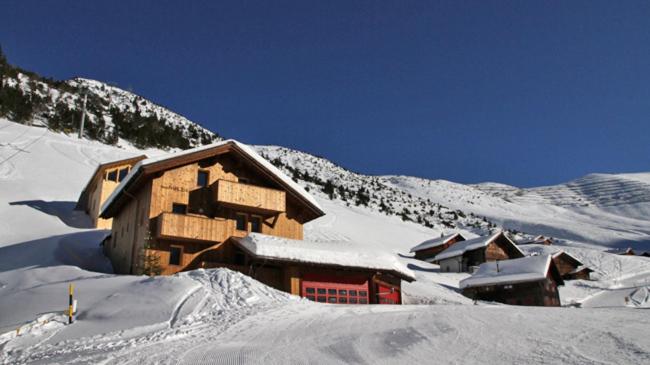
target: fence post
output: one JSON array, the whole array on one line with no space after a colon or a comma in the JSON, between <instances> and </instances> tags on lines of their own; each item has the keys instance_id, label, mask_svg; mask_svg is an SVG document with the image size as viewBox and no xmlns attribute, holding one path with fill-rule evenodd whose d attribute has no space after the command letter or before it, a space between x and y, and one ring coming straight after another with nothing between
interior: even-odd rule
<instances>
[{"instance_id":1,"label":"fence post","mask_svg":"<svg viewBox=\"0 0 650 365\"><path fill-rule=\"evenodd\" d=\"M73 322L73 302L74 288L74 284L70 284L69 287L69 307L68 314L69 324L72 324Z\"/></svg>"}]
</instances>

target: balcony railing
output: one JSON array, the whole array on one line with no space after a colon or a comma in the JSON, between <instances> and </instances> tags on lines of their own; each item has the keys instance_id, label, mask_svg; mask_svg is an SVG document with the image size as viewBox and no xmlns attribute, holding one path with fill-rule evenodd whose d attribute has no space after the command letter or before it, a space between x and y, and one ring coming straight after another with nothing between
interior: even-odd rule
<instances>
[{"instance_id":1,"label":"balcony railing","mask_svg":"<svg viewBox=\"0 0 650 365\"><path fill-rule=\"evenodd\" d=\"M223 180L218 180L213 187L213 192L215 201L221 204L237 208L245 208L262 212L273 213L281 213L286 211L286 193L283 191L269 188L246 184Z\"/></svg>"},{"instance_id":2,"label":"balcony railing","mask_svg":"<svg viewBox=\"0 0 650 365\"><path fill-rule=\"evenodd\" d=\"M190 240L197 240L213 242L222 242L234 235L234 222L223 219L219 219L188 215L168 213L162 213L157 217L156 228L156 238Z\"/></svg>"}]
</instances>

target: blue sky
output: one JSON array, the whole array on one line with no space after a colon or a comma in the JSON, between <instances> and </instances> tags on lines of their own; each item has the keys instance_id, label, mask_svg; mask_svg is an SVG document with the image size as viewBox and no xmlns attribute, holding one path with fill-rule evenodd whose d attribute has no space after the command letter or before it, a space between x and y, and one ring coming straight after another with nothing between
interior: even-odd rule
<instances>
[{"instance_id":1,"label":"blue sky","mask_svg":"<svg viewBox=\"0 0 650 365\"><path fill-rule=\"evenodd\" d=\"M0 15L0 42L11 63L59 79L81 76L113 83L147 97L223 135L256 144L279 144L325 157L352 170L369 174L403 174L468 183L495 181L523 187L559 183L590 173L650 171L650 1L448 1L432 2L386 1L266 1L200 2L140 1L128 2L72 1L50 2L4 1Z\"/></svg>"}]
</instances>

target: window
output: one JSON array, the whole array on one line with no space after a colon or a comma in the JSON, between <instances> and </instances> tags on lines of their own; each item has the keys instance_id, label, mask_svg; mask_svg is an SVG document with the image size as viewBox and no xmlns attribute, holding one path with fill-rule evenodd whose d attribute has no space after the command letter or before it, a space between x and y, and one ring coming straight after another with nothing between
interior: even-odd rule
<instances>
[{"instance_id":1,"label":"window","mask_svg":"<svg viewBox=\"0 0 650 365\"><path fill-rule=\"evenodd\" d=\"M182 249L182 247L176 246L171 246L170 249L169 261L169 265L181 265Z\"/></svg>"},{"instance_id":2,"label":"window","mask_svg":"<svg viewBox=\"0 0 650 365\"><path fill-rule=\"evenodd\" d=\"M209 172L207 171L199 170L197 174L197 186L203 187L207 187L209 182Z\"/></svg>"},{"instance_id":3,"label":"window","mask_svg":"<svg viewBox=\"0 0 650 365\"><path fill-rule=\"evenodd\" d=\"M187 205L185 204L177 203L173 203L172 206L172 213L177 214L186 214L187 210Z\"/></svg>"},{"instance_id":4,"label":"window","mask_svg":"<svg viewBox=\"0 0 650 365\"><path fill-rule=\"evenodd\" d=\"M117 170L112 170L107 173L107 177L106 178L107 180L117 182L118 180L117 175Z\"/></svg>"},{"instance_id":5,"label":"window","mask_svg":"<svg viewBox=\"0 0 650 365\"><path fill-rule=\"evenodd\" d=\"M127 175L129 171L129 169L128 167L119 170L119 181L122 181Z\"/></svg>"},{"instance_id":6,"label":"window","mask_svg":"<svg viewBox=\"0 0 650 365\"><path fill-rule=\"evenodd\" d=\"M257 216L251 216L251 232L255 232L260 233L262 232L262 221L261 217Z\"/></svg>"},{"instance_id":7,"label":"window","mask_svg":"<svg viewBox=\"0 0 650 365\"><path fill-rule=\"evenodd\" d=\"M241 214L239 212L236 216L236 229L242 231L246 231L247 229L247 218L245 214Z\"/></svg>"}]
</instances>

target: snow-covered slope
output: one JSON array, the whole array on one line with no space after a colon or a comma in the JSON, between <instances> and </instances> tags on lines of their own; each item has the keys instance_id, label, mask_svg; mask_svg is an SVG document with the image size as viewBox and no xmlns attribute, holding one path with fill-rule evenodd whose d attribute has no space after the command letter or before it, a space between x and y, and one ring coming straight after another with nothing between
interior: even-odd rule
<instances>
[{"instance_id":1,"label":"snow-covered slope","mask_svg":"<svg viewBox=\"0 0 650 365\"><path fill-rule=\"evenodd\" d=\"M110 267L97 245L107 231L89 229L87 217L72 210L75 200L97 163L143 153L139 150L121 149L48 131L0 120L0 327L0 363L118 364L285 363L382 363L438 361L472 363L647 363L650 359L649 320L644 310L630 309L648 305L647 284L642 284L650 275L650 259L612 255L567 241L563 248L597 270L595 282L578 281L560 290L562 296L591 308L529 308L475 304L457 292L458 283L466 274L440 273L438 266L413 259L407 252L413 245L453 229L441 222L445 221L469 236L495 228L480 217L469 215L467 206L428 202L403 188L383 186L397 183L388 177L371 177L345 172L327 178L349 184L349 191L365 186L370 197L367 205L355 205L351 197L330 199L318 183L297 179L310 189L327 214L305 226L305 239L322 242L333 241L361 242L392 253L415 274L417 281L403 285L405 303L436 304L399 306L332 306L307 302L269 288L248 277L226 270L199 270L168 277L117 276L110 273ZM430 221L433 228L375 209L381 200L395 199L393 206L419 212L418 203L438 211ZM75 283L79 309L76 324L65 326L68 284ZM304 163L294 162L300 168L313 168L326 175L339 168L315 157L306 156ZM527 251L543 253L555 246L528 247ZM486 199L491 196L474 187L465 187ZM496 208L501 198L492 196ZM162 151L145 151L150 156ZM276 148L262 147L263 153Z\"/></svg>"},{"instance_id":2,"label":"snow-covered slope","mask_svg":"<svg viewBox=\"0 0 650 365\"><path fill-rule=\"evenodd\" d=\"M331 195L334 200L405 218L444 232L453 232L457 227L479 234L486 234L501 226L515 233L524 233L526 237L544 235L567 241L571 244L579 244L592 246L646 249L650 248L650 173L609 175L605 174L593 174L569 183L555 186L525 189L494 183L465 185L442 180L433 180L404 176L370 176L350 172L324 159L298 151L276 146L257 147L261 153L295 179L301 182L315 194L324 198ZM334 194L325 193L327 181L332 183ZM368 197L366 206L358 197L360 192ZM524 240L524 234L516 237Z\"/></svg>"}]
</instances>

